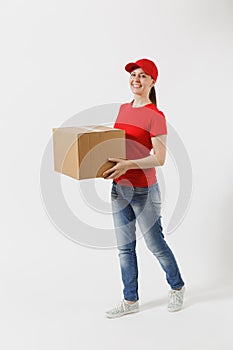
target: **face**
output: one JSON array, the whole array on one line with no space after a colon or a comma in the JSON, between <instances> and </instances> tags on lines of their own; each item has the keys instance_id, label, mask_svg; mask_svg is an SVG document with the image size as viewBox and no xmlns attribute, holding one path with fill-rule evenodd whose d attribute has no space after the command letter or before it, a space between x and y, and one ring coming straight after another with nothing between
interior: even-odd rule
<instances>
[{"instance_id":1,"label":"face","mask_svg":"<svg viewBox=\"0 0 233 350\"><path fill-rule=\"evenodd\" d=\"M141 68L137 68L131 72L129 80L131 90L133 94L136 94L142 96L148 97L152 86L153 86L155 82L151 76L146 74Z\"/></svg>"}]
</instances>

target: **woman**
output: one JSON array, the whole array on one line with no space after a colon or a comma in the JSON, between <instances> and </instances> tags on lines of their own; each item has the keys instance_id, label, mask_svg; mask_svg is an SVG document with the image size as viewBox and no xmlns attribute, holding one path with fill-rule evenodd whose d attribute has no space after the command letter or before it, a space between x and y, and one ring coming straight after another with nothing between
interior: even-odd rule
<instances>
[{"instance_id":1,"label":"woman","mask_svg":"<svg viewBox=\"0 0 233 350\"><path fill-rule=\"evenodd\" d=\"M106 312L108 319L139 311L138 282L138 274L136 250L136 220L148 248L158 260L166 275L167 282L170 286L168 310L173 312L181 309L183 303L184 285L175 257L164 239L161 222L161 195L157 180L155 167L164 165L166 154L166 139L167 129L164 114L157 109L154 85L158 75L157 67L153 61L146 59L141 59L125 66L126 71L130 73L129 84L134 97L132 102L121 105L114 127L125 130L126 140L126 160L114 158L108 159L116 164L102 174L105 179L113 179L111 195L114 222L123 284L124 288L123 292L124 298L115 308ZM150 153L153 148L153 154Z\"/></svg>"}]
</instances>

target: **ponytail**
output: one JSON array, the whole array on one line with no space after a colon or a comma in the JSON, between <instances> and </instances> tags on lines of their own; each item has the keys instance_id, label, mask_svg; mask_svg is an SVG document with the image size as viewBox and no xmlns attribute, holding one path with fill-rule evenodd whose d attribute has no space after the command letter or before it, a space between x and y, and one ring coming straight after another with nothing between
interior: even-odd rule
<instances>
[{"instance_id":1,"label":"ponytail","mask_svg":"<svg viewBox=\"0 0 233 350\"><path fill-rule=\"evenodd\" d=\"M153 104L157 107L157 103L156 94L154 86L153 86L150 91L149 96L149 98Z\"/></svg>"}]
</instances>

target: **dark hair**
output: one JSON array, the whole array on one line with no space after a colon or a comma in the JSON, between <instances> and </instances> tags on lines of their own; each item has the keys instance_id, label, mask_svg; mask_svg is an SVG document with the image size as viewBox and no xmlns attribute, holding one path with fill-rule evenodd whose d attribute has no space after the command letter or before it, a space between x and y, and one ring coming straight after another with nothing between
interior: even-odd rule
<instances>
[{"instance_id":1,"label":"dark hair","mask_svg":"<svg viewBox=\"0 0 233 350\"><path fill-rule=\"evenodd\" d=\"M153 104L157 107L157 103L156 94L154 86L153 86L150 91L149 96L149 98Z\"/></svg>"}]
</instances>

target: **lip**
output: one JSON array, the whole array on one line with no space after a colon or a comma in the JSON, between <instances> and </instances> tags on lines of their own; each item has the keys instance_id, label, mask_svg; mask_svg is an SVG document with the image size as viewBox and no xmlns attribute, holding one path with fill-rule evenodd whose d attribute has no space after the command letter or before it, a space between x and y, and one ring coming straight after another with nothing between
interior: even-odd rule
<instances>
[{"instance_id":1,"label":"lip","mask_svg":"<svg viewBox=\"0 0 233 350\"><path fill-rule=\"evenodd\" d=\"M143 87L139 84L132 84L131 83L132 87L136 88L140 88Z\"/></svg>"}]
</instances>

